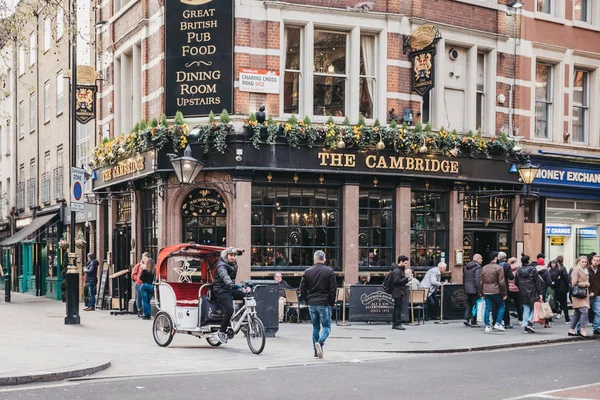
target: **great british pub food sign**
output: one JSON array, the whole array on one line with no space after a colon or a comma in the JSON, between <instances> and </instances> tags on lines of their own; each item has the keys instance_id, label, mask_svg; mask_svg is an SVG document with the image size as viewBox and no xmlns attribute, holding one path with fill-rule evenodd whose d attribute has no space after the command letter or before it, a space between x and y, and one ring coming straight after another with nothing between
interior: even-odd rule
<instances>
[{"instance_id":1,"label":"great british pub food sign","mask_svg":"<svg viewBox=\"0 0 600 400\"><path fill-rule=\"evenodd\" d=\"M206 116L212 111L216 114L220 113L223 109L232 110L233 92L233 0L170 0L165 2L166 6L166 81L165 100L167 116L172 117L179 110L186 116Z\"/></svg>"}]
</instances>

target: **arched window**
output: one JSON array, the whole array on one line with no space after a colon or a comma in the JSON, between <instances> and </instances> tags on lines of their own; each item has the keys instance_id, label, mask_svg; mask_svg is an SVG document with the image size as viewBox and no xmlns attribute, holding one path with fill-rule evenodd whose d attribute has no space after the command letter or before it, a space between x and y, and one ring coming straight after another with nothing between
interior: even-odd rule
<instances>
[{"instance_id":1,"label":"arched window","mask_svg":"<svg viewBox=\"0 0 600 400\"><path fill-rule=\"evenodd\" d=\"M192 242L198 244L221 246L226 246L226 235L227 209L223 198L216 190L200 188L192 191L187 195L182 205L181 212L182 212L183 242Z\"/></svg>"}]
</instances>

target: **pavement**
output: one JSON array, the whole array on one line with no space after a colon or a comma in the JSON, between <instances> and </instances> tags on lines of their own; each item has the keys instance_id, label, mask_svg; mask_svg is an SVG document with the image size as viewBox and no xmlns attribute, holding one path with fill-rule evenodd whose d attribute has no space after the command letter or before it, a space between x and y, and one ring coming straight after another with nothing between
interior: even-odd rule
<instances>
[{"instance_id":1,"label":"pavement","mask_svg":"<svg viewBox=\"0 0 600 400\"><path fill-rule=\"evenodd\" d=\"M452 321L444 325L430 322L401 331L392 330L389 324L353 323L349 326L334 326L325 347L324 360L313 359L311 336L312 326L306 322L298 324L282 324L275 338L267 338L265 351L259 356L250 353L243 335L238 336L225 345L213 348L205 341L189 335L177 334L169 347L163 348L156 345L152 335L152 321L142 320L133 315L110 315L109 311L84 312L82 304L80 309L81 325L64 325L65 303L12 292L12 303L3 303L4 295L0 290L0 320L4 328L0 332L0 386L77 378L93 374L93 378L107 378L141 376L156 376L237 370L248 370L309 365L321 363L353 363L374 360L388 360L414 357L416 353L429 354L463 352L562 342L583 339L567 337L568 328L561 319L550 329L539 328L537 334L524 334L521 329L508 330L503 333L484 334L482 329L465 327L461 321Z\"/></svg>"}]
</instances>

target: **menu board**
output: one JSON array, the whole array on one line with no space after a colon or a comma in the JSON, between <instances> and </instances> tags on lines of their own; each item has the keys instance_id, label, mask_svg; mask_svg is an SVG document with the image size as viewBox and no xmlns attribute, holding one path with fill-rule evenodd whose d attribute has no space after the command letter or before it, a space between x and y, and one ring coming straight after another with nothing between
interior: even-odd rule
<instances>
[{"instance_id":1,"label":"menu board","mask_svg":"<svg viewBox=\"0 0 600 400\"><path fill-rule=\"evenodd\" d=\"M206 116L212 111L218 115L224 108L232 112L233 94L233 0L170 0L165 3L166 24L165 33L166 77L165 88L166 116L173 117L177 111L181 111L186 117L195 116Z\"/></svg>"}]
</instances>

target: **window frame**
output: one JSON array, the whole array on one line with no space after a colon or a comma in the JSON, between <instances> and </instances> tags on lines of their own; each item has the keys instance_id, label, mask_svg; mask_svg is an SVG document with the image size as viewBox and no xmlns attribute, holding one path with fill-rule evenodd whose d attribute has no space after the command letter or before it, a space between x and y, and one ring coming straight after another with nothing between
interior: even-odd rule
<instances>
[{"instance_id":1,"label":"window frame","mask_svg":"<svg viewBox=\"0 0 600 400\"><path fill-rule=\"evenodd\" d=\"M360 32L359 39L360 46L359 51L359 89L358 93L359 99L359 113L360 111L360 103L361 81L364 79L373 81L373 93L371 93L372 107L370 118L365 117L365 119L372 120L377 119L378 112L377 107L378 85L377 72L379 67L378 60L379 62L378 45L378 34L372 33L365 31L367 32ZM360 67L360 61L361 55L365 56L362 51L362 37L373 37L373 69L374 75L361 74Z\"/></svg>"},{"instance_id":2,"label":"window frame","mask_svg":"<svg viewBox=\"0 0 600 400\"><path fill-rule=\"evenodd\" d=\"M26 58L25 50L24 46L20 46L19 49L19 77L25 74L25 70Z\"/></svg>"},{"instance_id":3,"label":"window frame","mask_svg":"<svg viewBox=\"0 0 600 400\"><path fill-rule=\"evenodd\" d=\"M46 124L50 122L50 80L47 80L44 84L44 124Z\"/></svg>"},{"instance_id":4,"label":"window frame","mask_svg":"<svg viewBox=\"0 0 600 400\"><path fill-rule=\"evenodd\" d=\"M311 112L313 117L328 118L328 115L318 115L314 114L315 104L314 105L315 77L336 78L344 78L344 111L342 116L337 117L343 119L351 113L349 100L350 82L350 75L352 70L350 63L351 54L350 53L351 32L342 30L338 31L324 28L323 29L315 27L313 34L312 50L313 56L313 68L310 72L312 76L312 107ZM318 32L341 35L345 35L345 65L344 74L321 72L314 72L314 55L315 49L314 42L314 38Z\"/></svg>"},{"instance_id":5,"label":"window frame","mask_svg":"<svg viewBox=\"0 0 600 400\"><path fill-rule=\"evenodd\" d=\"M288 25L284 27L284 48L287 55L288 48L287 45L288 33L288 29L295 29L299 30L300 43L299 46L299 57L298 70L288 69L286 67L286 56L282 57L283 72L281 94L282 92L281 101L281 106L283 111L283 115L293 115L291 114L303 115L304 110L302 100L305 94L304 85L304 72L303 74L305 57L304 44L304 27L293 25ZM298 108L297 113L289 113L285 112L285 77L286 73L294 74L298 74Z\"/></svg>"},{"instance_id":6,"label":"window frame","mask_svg":"<svg viewBox=\"0 0 600 400\"><path fill-rule=\"evenodd\" d=\"M393 188L368 188L364 187L359 189L359 238L358 242L359 264L359 270L369 271L376 270L383 270L388 271L395 259L395 191ZM363 264L363 250L366 250L367 255L380 253L383 248L386 252L386 260L392 261L383 265L379 264L375 265L369 265L370 261L367 257L367 265ZM384 237L384 233L391 236L390 242L385 246L374 246L371 230L381 230L380 237ZM372 225L371 217L373 212L380 212L380 225ZM389 211L390 220L384 227L381 223L385 210ZM379 196L379 207L371 207L372 196ZM389 209L381 206L383 197L389 198ZM366 244L361 246L361 236L366 232ZM364 196L366 196L367 207L362 205ZM361 226L364 219L367 219L367 226Z\"/></svg>"},{"instance_id":7,"label":"window frame","mask_svg":"<svg viewBox=\"0 0 600 400\"><path fill-rule=\"evenodd\" d=\"M23 139L25 135L25 108L24 100L22 100L19 104L18 108L19 128L19 139Z\"/></svg>"},{"instance_id":8,"label":"window frame","mask_svg":"<svg viewBox=\"0 0 600 400\"><path fill-rule=\"evenodd\" d=\"M63 37L64 31L64 11L62 7L58 7L60 8L57 10L56 19L56 37L57 41L61 39Z\"/></svg>"},{"instance_id":9,"label":"window frame","mask_svg":"<svg viewBox=\"0 0 600 400\"><path fill-rule=\"evenodd\" d=\"M477 75L479 74L479 57L482 57L482 87L481 91L478 86L479 86L477 81L478 77L476 78L475 97L476 109L480 106L480 112L479 112L481 120L478 127L477 114L476 110L475 117L475 129L485 133L486 117L487 108L486 105L486 91L487 87L486 82L487 72L487 61L488 53L477 51L476 67Z\"/></svg>"},{"instance_id":10,"label":"window frame","mask_svg":"<svg viewBox=\"0 0 600 400\"><path fill-rule=\"evenodd\" d=\"M342 209L342 191L340 187L307 185L299 186L263 184L252 184L251 219L251 270L304 270L312 265L312 255L318 249L326 252L328 266L332 260L336 263L331 267L335 270L341 270L342 260L342 225L340 220ZM284 250L288 265L276 265L276 256L277 250ZM324 236L326 245L317 245L316 241L321 229L325 229ZM300 244L292 244L289 240L294 233ZM278 234L284 234L284 244L278 242ZM306 233L311 243L302 243ZM298 197L292 196L292 190L301 192ZM294 264L294 255L299 257L298 264ZM331 246L327 245L330 239L335 245ZM272 235L273 242L267 242ZM314 237L310 237L311 232L315 233ZM309 265L302 262L308 260ZM319 213L322 220L319 223ZM305 192L310 194L304 197ZM310 218L306 224L306 218ZM278 222L283 219L283 223Z\"/></svg>"},{"instance_id":11,"label":"window frame","mask_svg":"<svg viewBox=\"0 0 600 400\"><path fill-rule=\"evenodd\" d=\"M584 144L588 143L590 128L589 130L590 122L589 114L590 100L590 71L582 68L575 67L574 70L573 77L572 107L572 132L573 130L572 141L575 143L579 143ZM578 72L582 72L584 75L582 92L583 90L583 103L576 103L574 94L575 92L575 78ZM578 125L583 129L582 140L576 140L575 129L575 124L573 116L575 115L575 109L579 110L579 115L583 115L583 124Z\"/></svg>"},{"instance_id":12,"label":"window frame","mask_svg":"<svg viewBox=\"0 0 600 400\"><path fill-rule=\"evenodd\" d=\"M44 46L43 50L44 54L48 52L50 49L52 44L51 43L51 21L49 17L46 17L44 21Z\"/></svg>"},{"instance_id":13,"label":"window frame","mask_svg":"<svg viewBox=\"0 0 600 400\"><path fill-rule=\"evenodd\" d=\"M552 140L552 136L553 132L552 128L554 104L554 92L553 88L554 82L554 73L555 65L538 60L535 64L534 85L534 135L535 139L548 140ZM537 95L536 86L538 82L537 77L537 70L539 65L546 66L549 70L546 76L548 77L546 84L547 98L546 100L538 100ZM546 114L547 118L546 123L546 136L538 136L537 131L537 123L538 119L536 111L538 103L543 104L546 110Z\"/></svg>"},{"instance_id":14,"label":"window frame","mask_svg":"<svg viewBox=\"0 0 600 400\"><path fill-rule=\"evenodd\" d=\"M30 119L29 117L30 128L29 134L30 132L30 134L35 132L37 127L36 125L37 121L37 114L36 93L34 92L30 94L29 103Z\"/></svg>"},{"instance_id":15,"label":"window frame","mask_svg":"<svg viewBox=\"0 0 600 400\"><path fill-rule=\"evenodd\" d=\"M64 111L64 74L62 69L57 72L56 79L57 86L56 91L56 117L60 116Z\"/></svg>"},{"instance_id":16,"label":"window frame","mask_svg":"<svg viewBox=\"0 0 600 400\"><path fill-rule=\"evenodd\" d=\"M449 225L450 203L450 197L449 192L426 190L413 190L411 193L411 213L410 232L411 236L410 251L410 260L411 267L416 271L418 270L423 271L435 266L444 258L446 263L449 259L449 236L450 232ZM431 249L428 245L428 232L435 232L436 237L434 245L435 252L439 254L438 260L432 257L433 265L418 265L415 256L421 249L426 251ZM431 230L426 225L426 216L424 220L422 228L417 229L417 221L418 217L416 214L421 213L426 214L428 211L437 214L443 214L443 229L436 228ZM434 199L434 209L424 209L417 211L413 206L414 196L419 194L427 196L435 195L440 197L440 199ZM416 240L419 232L424 232L425 242L422 247L416 247ZM437 238L438 232L443 232L444 236L443 247L437 247ZM437 204L445 204L444 208L438 208ZM444 257L441 256L444 252Z\"/></svg>"},{"instance_id":17,"label":"window frame","mask_svg":"<svg viewBox=\"0 0 600 400\"><path fill-rule=\"evenodd\" d=\"M82 164L84 169L89 162L90 156L89 143L90 145L90 123L82 124L76 121L76 154L77 166L82 166Z\"/></svg>"},{"instance_id":18,"label":"window frame","mask_svg":"<svg viewBox=\"0 0 600 400\"><path fill-rule=\"evenodd\" d=\"M593 13L594 5L592 1L588 0L580 0L581 2L585 2L585 4L582 8L582 11L579 18L576 18L576 15L575 4L573 1L573 20L577 22L591 24L594 22ZM585 7L585 19L580 18L583 14L583 10Z\"/></svg>"},{"instance_id":19,"label":"window frame","mask_svg":"<svg viewBox=\"0 0 600 400\"><path fill-rule=\"evenodd\" d=\"M29 40L29 67L30 67L34 66L37 61L37 36L36 32L35 32L30 35Z\"/></svg>"}]
</instances>

